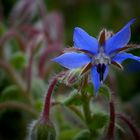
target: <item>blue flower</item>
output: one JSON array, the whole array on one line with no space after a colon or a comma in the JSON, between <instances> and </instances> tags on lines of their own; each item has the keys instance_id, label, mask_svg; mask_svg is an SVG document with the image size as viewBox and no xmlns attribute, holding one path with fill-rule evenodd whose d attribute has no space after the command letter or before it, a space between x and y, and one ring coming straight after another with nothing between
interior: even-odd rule
<instances>
[{"instance_id":1,"label":"blue flower","mask_svg":"<svg viewBox=\"0 0 140 140\"><path fill-rule=\"evenodd\" d=\"M96 93L102 84L102 83L106 78L108 74L108 67L111 63L118 67L122 69L123 68L121 64L124 60L128 59L132 59L136 60L140 62L140 57L132 55L132 54L124 52L125 51L130 48L134 47L134 45L127 45L130 39L131 35L130 26L134 23L135 19L133 19L124 26L120 31L113 35L111 32L107 32L104 28L101 32L99 36L98 40L95 38L91 36L82 29L78 27L77 26L74 30L74 35L73 39L74 43L74 48L68 48L65 52L65 53L53 59L53 60L66 68L71 69L81 68L82 66L82 72L80 73L84 73L88 70L90 70L91 78L92 82L94 86L95 93Z\"/></svg>"}]
</instances>

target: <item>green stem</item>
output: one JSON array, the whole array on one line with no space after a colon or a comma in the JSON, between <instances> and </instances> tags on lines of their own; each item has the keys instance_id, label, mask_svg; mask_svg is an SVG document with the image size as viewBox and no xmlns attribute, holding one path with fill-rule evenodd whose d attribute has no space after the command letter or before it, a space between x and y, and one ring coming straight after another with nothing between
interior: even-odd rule
<instances>
[{"instance_id":1,"label":"green stem","mask_svg":"<svg viewBox=\"0 0 140 140\"><path fill-rule=\"evenodd\" d=\"M89 126L91 118L90 111L89 102L86 98L85 101L83 104L83 109L85 117L86 124Z\"/></svg>"},{"instance_id":2,"label":"green stem","mask_svg":"<svg viewBox=\"0 0 140 140\"><path fill-rule=\"evenodd\" d=\"M69 107L81 120L84 121L84 118L81 112L80 113L80 109L79 111L75 106L71 105Z\"/></svg>"},{"instance_id":3,"label":"green stem","mask_svg":"<svg viewBox=\"0 0 140 140\"><path fill-rule=\"evenodd\" d=\"M91 127L90 128L91 120L91 115L90 106L90 102L89 98L86 93L84 93L82 94L83 104L83 112L85 117L85 121L91 135L92 136L93 133ZM91 138L92 138L93 137L91 137Z\"/></svg>"}]
</instances>

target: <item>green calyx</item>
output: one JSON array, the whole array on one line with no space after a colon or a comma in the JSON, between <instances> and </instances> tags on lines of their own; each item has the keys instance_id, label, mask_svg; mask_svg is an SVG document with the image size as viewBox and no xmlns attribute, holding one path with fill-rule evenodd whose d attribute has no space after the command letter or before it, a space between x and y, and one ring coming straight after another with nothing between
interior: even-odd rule
<instances>
[{"instance_id":1,"label":"green calyx","mask_svg":"<svg viewBox=\"0 0 140 140\"><path fill-rule=\"evenodd\" d=\"M52 123L50 122L45 122L42 120L38 120L40 121L35 121L31 127L30 135L29 138L30 136L29 140L56 140L56 132L54 127Z\"/></svg>"}]
</instances>

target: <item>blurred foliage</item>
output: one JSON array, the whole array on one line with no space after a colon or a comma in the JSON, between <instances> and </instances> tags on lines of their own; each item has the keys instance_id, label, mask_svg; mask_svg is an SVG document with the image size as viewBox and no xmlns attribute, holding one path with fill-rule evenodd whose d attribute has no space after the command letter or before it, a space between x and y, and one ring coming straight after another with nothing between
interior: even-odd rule
<instances>
[{"instance_id":1,"label":"blurred foliage","mask_svg":"<svg viewBox=\"0 0 140 140\"><path fill-rule=\"evenodd\" d=\"M27 127L32 120L37 118L43 107L44 95L48 87L48 83L50 82L50 78L63 69L56 64L52 64L51 59L52 58L60 53L64 46L73 46L73 31L76 26L79 26L83 28L90 34L96 37L101 29L105 27L116 32L128 21L133 18L137 19L135 24L132 27L132 37L130 43L140 43L140 0L59 0L44 0L45 4L40 6L31 0L22 0L22 2L17 0L0 0L0 78L0 140L24 140L28 131ZM82 104L81 96L77 91L70 87L67 87L62 84L62 86L58 86L56 90L58 92L55 96L54 101L56 100L60 101L60 108L65 106L70 109L68 110L57 108L53 110L58 130L58 140L83 140L88 139L89 132L82 122L83 116L78 110ZM140 90L139 86L140 80L140 68L139 63L135 62L132 65L129 60L124 63L125 71L121 72L115 69L109 71L112 78L111 84L108 77L106 84L109 85L117 97L119 104L119 110L123 111L135 118L137 126L140 126L140 108L139 110L140 104L139 100L140 98ZM108 116L99 109L98 113L94 114L91 123L92 129L99 129L103 131L108 121ZM99 92L109 100L109 93L106 87L102 87ZM89 93L88 96L91 97L94 88L89 84L85 90ZM101 102L99 97L99 101L105 111L108 106ZM139 56L140 56L140 50L135 50L131 52ZM41 12L43 6L47 7L44 16ZM118 137L127 138L127 133L122 133ZM97 130L96 135L99 134Z\"/></svg>"}]
</instances>

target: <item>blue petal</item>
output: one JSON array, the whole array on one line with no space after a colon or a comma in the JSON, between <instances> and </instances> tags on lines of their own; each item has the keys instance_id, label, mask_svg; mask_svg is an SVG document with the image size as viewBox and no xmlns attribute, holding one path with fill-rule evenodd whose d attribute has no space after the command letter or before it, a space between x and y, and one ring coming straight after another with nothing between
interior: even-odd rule
<instances>
[{"instance_id":1,"label":"blue petal","mask_svg":"<svg viewBox=\"0 0 140 140\"><path fill-rule=\"evenodd\" d=\"M53 61L54 61L65 67L69 69L78 68L83 66L91 61L91 58L86 55L82 53L78 53L73 52L69 53L66 53L53 59Z\"/></svg>"},{"instance_id":2,"label":"blue petal","mask_svg":"<svg viewBox=\"0 0 140 140\"><path fill-rule=\"evenodd\" d=\"M94 92L95 96L100 87L101 86L100 77L99 73L97 71L97 67L95 66L91 68L91 79L94 86ZM104 80L105 80L108 74L108 66L106 66L106 69L104 75Z\"/></svg>"},{"instance_id":3,"label":"blue petal","mask_svg":"<svg viewBox=\"0 0 140 140\"><path fill-rule=\"evenodd\" d=\"M117 62L121 63L127 59L132 59L136 60L140 62L140 57L136 56L132 54L127 53L123 52L125 53L120 53L116 55L114 55L116 56L112 58L112 60Z\"/></svg>"},{"instance_id":4,"label":"blue petal","mask_svg":"<svg viewBox=\"0 0 140 140\"><path fill-rule=\"evenodd\" d=\"M108 65L106 65L106 68L104 74L104 82L108 74Z\"/></svg>"},{"instance_id":5,"label":"blue petal","mask_svg":"<svg viewBox=\"0 0 140 140\"><path fill-rule=\"evenodd\" d=\"M94 93L96 94L101 85L99 73L97 71L97 67L95 66L96 67L92 67L91 72L91 79L94 86Z\"/></svg>"},{"instance_id":6,"label":"blue petal","mask_svg":"<svg viewBox=\"0 0 140 140\"><path fill-rule=\"evenodd\" d=\"M129 22L118 32L106 41L105 52L108 54L118 49L123 47L129 42L131 35L130 26L134 23L135 19L133 19Z\"/></svg>"},{"instance_id":7,"label":"blue petal","mask_svg":"<svg viewBox=\"0 0 140 140\"><path fill-rule=\"evenodd\" d=\"M74 35L73 39L74 43L74 47L82 49L89 51L94 54L96 54L98 51L98 43L97 39L93 37L88 34L82 29L78 27L77 26L74 30Z\"/></svg>"}]
</instances>

